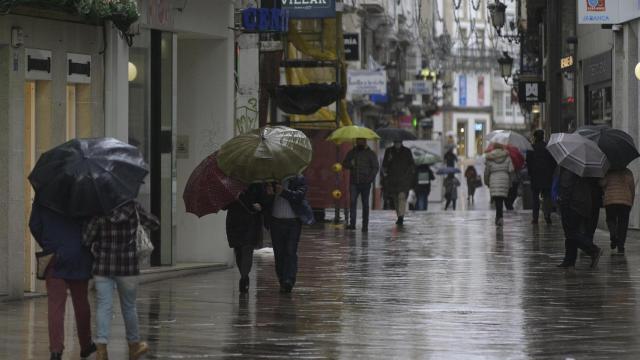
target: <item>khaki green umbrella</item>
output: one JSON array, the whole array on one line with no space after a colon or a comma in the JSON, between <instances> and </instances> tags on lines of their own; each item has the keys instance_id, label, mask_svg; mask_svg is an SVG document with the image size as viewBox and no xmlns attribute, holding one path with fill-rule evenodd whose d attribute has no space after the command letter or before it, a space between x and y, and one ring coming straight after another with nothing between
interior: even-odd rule
<instances>
[{"instance_id":1,"label":"khaki green umbrella","mask_svg":"<svg viewBox=\"0 0 640 360\"><path fill-rule=\"evenodd\" d=\"M366 127L351 125L341 127L332 132L327 139L328 140L333 142L339 144L347 142L351 142L359 138L370 140L376 140L380 139L380 136L370 129Z\"/></svg>"},{"instance_id":2,"label":"khaki green umbrella","mask_svg":"<svg viewBox=\"0 0 640 360\"><path fill-rule=\"evenodd\" d=\"M222 145L218 153L217 161L221 170L228 176L246 183L277 181L299 174L308 166L312 158L312 146L305 134L298 130L283 126L267 126L235 137Z\"/></svg>"}]
</instances>

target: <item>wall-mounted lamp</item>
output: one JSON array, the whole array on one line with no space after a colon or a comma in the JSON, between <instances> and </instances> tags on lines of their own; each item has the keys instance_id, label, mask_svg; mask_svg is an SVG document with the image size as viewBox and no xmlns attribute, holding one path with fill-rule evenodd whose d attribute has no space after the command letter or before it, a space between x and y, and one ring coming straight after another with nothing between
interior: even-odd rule
<instances>
[{"instance_id":1,"label":"wall-mounted lamp","mask_svg":"<svg viewBox=\"0 0 640 360\"><path fill-rule=\"evenodd\" d=\"M640 80L640 62L635 66L635 70L634 70L636 78L639 80Z\"/></svg>"},{"instance_id":2,"label":"wall-mounted lamp","mask_svg":"<svg viewBox=\"0 0 640 360\"><path fill-rule=\"evenodd\" d=\"M487 7L490 13L491 17L491 21L493 26L498 34L501 35L501 28L505 25L506 21L506 12L507 6L503 3L498 0L496 2L488 5Z\"/></svg>"},{"instance_id":3,"label":"wall-mounted lamp","mask_svg":"<svg viewBox=\"0 0 640 360\"><path fill-rule=\"evenodd\" d=\"M24 44L24 36L23 31L21 27L12 27L11 30L11 43L12 47L17 48L18 48Z\"/></svg>"},{"instance_id":4,"label":"wall-mounted lamp","mask_svg":"<svg viewBox=\"0 0 640 360\"><path fill-rule=\"evenodd\" d=\"M498 62L500 66L501 74L505 81L505 83L508 83L508 79L511 77L512 73L513 62L513 58L511 58L507 52L503 52L503 57L498 59Z\"/></svg>"},{"instance_id":5,"label":"wall-mounted lamp","mask_svg":"<svg viewBox=\"0 0 640 360\"><path fill-rule=\"evenodd\" d=\"M137 67L132 62L128 62L128 81L130 82L134 81L137 77Z\"/></svg>"}]
</instances>

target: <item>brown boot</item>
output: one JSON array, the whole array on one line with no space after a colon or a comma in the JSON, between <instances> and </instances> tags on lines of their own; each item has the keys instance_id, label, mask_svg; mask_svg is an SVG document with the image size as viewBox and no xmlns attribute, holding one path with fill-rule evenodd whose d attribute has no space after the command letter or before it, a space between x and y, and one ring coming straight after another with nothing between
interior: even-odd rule
<instances>
[{"instance_id":1,"label":"brown boot","mask_svg":"<svg viewBox=\"0 0 640 360\"><path fill-rule=\"evenodd\" d=\"M138 342L134 343L129 343L129 359L132 360L137 360L143 355L148 352L149 348L146 342Z\"/></svg>"},{"instance_id":2,"label":"brown boot","mask_svg":"<svg viewBox=\"0 0 640 360\"><path fill-rule=\"evenodd\" d=\"M96 360L108 360L107 345L105 344L96 344L96 350L97 348L96 355Z\"/></svg>"}]
</instances>

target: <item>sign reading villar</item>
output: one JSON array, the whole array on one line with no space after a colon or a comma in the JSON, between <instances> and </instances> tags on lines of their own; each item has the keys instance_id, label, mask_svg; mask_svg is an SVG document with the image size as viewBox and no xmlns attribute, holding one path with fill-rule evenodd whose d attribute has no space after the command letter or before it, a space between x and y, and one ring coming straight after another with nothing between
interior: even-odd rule
<instances>
[{"instance_id":1,"label":"sign reading villar","mask_svg":"<svg viewBox=\"0 0 640 360\"><path fill-rule=\"evenodd\" d=\"M282 9L289 10L291 18L330 18L336 16L336 7L335 0L280 0Z\"/></svg>"},{"instance_id":2,"label":"sign reading villar","mask_svg":"<svg viewBox=\"0 0 640 360\"><path fill-rule=\"evenodd\" d=\"M254 8L250 7L242 10L242 26L246 31L255 32L288 32L289 17L290 15L288 10L279 9L275 8L271 9L267 8Z\"/></svg>"}]
</instances>

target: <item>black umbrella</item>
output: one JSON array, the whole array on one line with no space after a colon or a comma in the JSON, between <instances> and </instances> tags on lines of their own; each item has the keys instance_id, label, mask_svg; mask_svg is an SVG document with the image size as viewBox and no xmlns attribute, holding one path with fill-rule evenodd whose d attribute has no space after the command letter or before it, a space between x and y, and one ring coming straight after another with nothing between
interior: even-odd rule
<instances>
[{"instance_id":1,"label":"black umbrella","mask_svg":"<svg viewBox=\"0 0 640 360\"><path fill-rule=\"evenodd\" d=\"M378 135L384 140L391 141L417 140L416 135L409 131L405 129L397 128L380 128L375 130Z\"/></svg>"},{"instance_id":2,"label":"black umbrella","mask_svg":"<svg viewBox=\"0 0 640 360\"><path fill-rule=\"evenodd\" d=\"M95 138L93 139L74 139L45 152L39 159L28 178L36 192L39 203L51 209L70 216L80 217L106 214L115 208L137 197L140 186L149 171L138 149L133 146L112 138Z\"/></svg>"},{"instance_id":3,"label":"black umbrella","mask_svg":"<svg viewBox=\"0 0 640 360\"><path fill-rule=\"evenodd\" d=\"M321 108L329 105L337 100L341 88L334 83L330 84L311 83L304 85L281 85L276 88L276 103L281 110L289 114L309 115L315 113Z\"/></svg>"},{"instance_id":4,"label":"black umbrella","mask_svg":"<svg viewBox=\"0 0 640 360\"><path fill-rule=\"evenodd\" d=\"M575 132L597 143L598 146L607 157L611 165L611 169L618 170L626 168L630 162L639 157L640 155L631 136L622 130L616 129L601 125L595 126L585 126L580 128Z\"/></svg>"}]
</instances>

